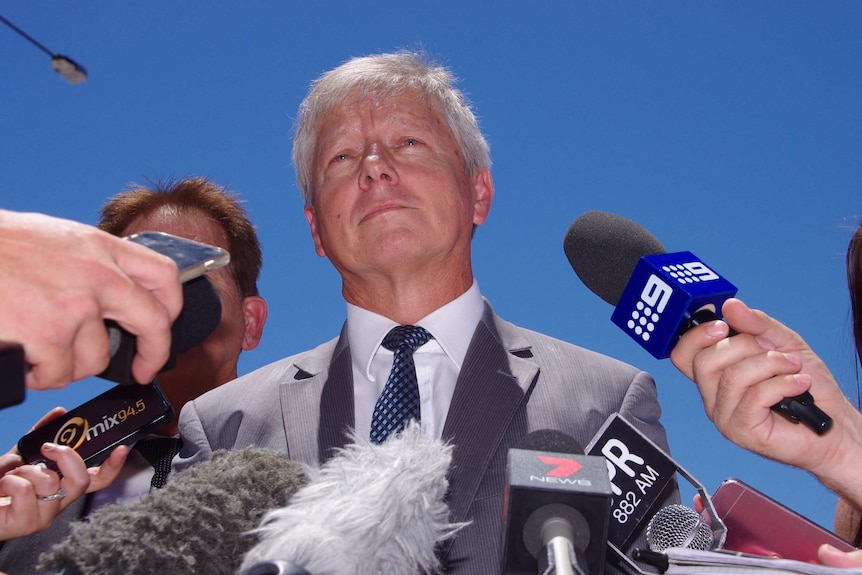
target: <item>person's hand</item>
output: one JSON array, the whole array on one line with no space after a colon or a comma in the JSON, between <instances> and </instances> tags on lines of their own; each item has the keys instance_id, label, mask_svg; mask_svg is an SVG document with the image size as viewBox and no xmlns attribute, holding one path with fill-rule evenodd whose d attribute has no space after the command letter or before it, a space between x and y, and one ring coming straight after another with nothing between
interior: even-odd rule
<instances>
[{"instance_id":1,"label":"person's hand","mask_svg":"<svg viewBox=\"0 0 862 575\"><path fill-rule=\"evenodd\" d=\"M848 401L822 361L795 332L762 312L750 309L741 300L729 299L722 308L725 321L710 322L690 330L680 340L670 355L673 364L688 377L697 383L707 415L723 435L738 445L761 455L809 470L842 495L852 491L854 502L862 497L862 417ZM770 407L784 398L795 396L809 390L818 406L834 419L834 427L821 437L802 424L794 424ZM728 338L728 323L739 334Z\"/></svg>"},{"instance_id":2,"label":"person's hand","mask_svg":"<svg viewBox=\"0 0 862 575\"><path fill-rule=\"evenodd\" d=\"M182 291L177 268L172 260L149 249L83 224L38 214L25 214L0 210L0 340L23 343L27 362L33 368L27 373L26 385L33 389L55 388L103 371L109 362L109 342L104 320L111 319L137 337L137 351L132 368L134 378L141 383L149 382L169 357L170 327L182 308Z\"/></svg>"},{"instance_id":3,"label":"person's hand","mask_svg":"<svg viewBox=\"0 0 862 575\"><path fill-rule=\"evenodd\" d=\"M88 468L78 453L70 447L47 443L42 446L42 455L55 462L61 473L57 473L41 465L25 465L16 447L0 457L0 541L13 537L23 536L47 528L55 516L81 495L101 489L110 485L122 469L130 449L126 446L117 447L100 466ZM43 416L31 429L38 427L67 412L63 407L56 407Z\"/></svg>"},{"instance_id":4,"label":"person's hand","mask_svg":"<svg viewBox=\"0 0 862 575\"><path fill-rule=\"evenodd\" d=\"M45 443L41 453L48 459L55 461L63 476L41 465L20 465L5 473L0 479L0 540L27 535L47 528L53 519L73 501L85 493L91 486L91 470L87 469L78 453L69 447ZM102 477L97 469L94 474L102 486L110 483L107 472L113 473L117 459L125 460L125 453L111 453L115 460ZM16 454L6 454L0 458L4 467L12 464ZM124 448L126 455L129 448Z\"/></svg>"},{"instance_id":5,"label":"person's hand","mask_svg":"<svg viewBox=\"0 0 862 575\"><path fill-rule=\"evenodd\" d=\"M821 564L831 567L844 568L858 568L862 567L862 550L856 550L849 552L844 552L828 544L822 544L818 550L818 559Z\"/></svg>"}]
</instances>

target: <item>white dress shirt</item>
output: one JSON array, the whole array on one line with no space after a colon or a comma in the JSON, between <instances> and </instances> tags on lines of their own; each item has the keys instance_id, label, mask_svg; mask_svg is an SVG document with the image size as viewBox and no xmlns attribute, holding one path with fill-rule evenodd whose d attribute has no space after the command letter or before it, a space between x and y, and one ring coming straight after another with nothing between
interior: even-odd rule
<instances>
[{"instance_id":1,"label":"white dress shirt","mask_svg":"<svg viewBox=\"0 0 862 575\"><path fill-rule=\"evenodd\" d=\"M420 394L422 431L426 438L437 439L441 437L458 376L473 334L482 316L484 303L475 279L472 286L462 295L423 318L415 324L424 328L434 337L414 352L414 357ZM388 332L399 324L388 318L348 303L347 308L347 334L351 352L354 384L355 418L356 430L363 437L369 437L373 411L379 395L385 387L395 355L380 344Z\"/></svg>"}]
</instances>

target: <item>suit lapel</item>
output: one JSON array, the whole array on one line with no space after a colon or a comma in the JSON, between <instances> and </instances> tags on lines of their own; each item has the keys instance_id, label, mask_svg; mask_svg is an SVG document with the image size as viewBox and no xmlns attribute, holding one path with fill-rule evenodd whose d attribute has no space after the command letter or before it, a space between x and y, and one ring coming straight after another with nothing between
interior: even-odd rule
<instances>
[{"instance_id":1,"label":"suit lapel","mask_svg":"<svg viewBox=\"0 0 862 575\"><path fill-rule=\"evenodd\" d=\"M339 338L293 365L295 372L290 380L281 385L279 391L287 451L290 459L315 465L328 459L336 448L344 446L347 442L347 430L354 426L353 380L350 354L345 327Z\"/></svg>"},{"instance_id":2,"label":"suit lapel","mask_svg":"<svg viewBox=\"0 0 862 575\"><path fill-rule=\"evenodd\" d=\"M452 465L450 469L450 520L454 522L464 521L494 455L500 448L505 436L536 379L539 371L536 365L512 355L500 341L494 327L493 315L488 307L473 337L458 379L442 437L454 445Z\"/></svg>"},{"instance_id":3,"label":"suit lapel","mask_svg":"<svg viewBox=\"0 0 862 575\"><path fill-rule=\"evenodd\" d=\"M333 456L336 449L344 447L348 442L348 434L354 426L355 419L354 410L354 398L351 358L347 344L338 348L322 391L320 403L320 423L318 429L318 444L319 460L323 463Z\"/></svg>"}]
</instances>

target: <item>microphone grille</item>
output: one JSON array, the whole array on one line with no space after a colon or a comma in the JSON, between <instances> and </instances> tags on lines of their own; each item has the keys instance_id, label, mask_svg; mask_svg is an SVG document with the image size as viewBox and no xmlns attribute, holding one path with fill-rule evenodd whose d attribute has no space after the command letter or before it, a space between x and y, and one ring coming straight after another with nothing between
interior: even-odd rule
<instances>
[{"instance_id":1,"label":"microphone grille","mask_svg":"<svg viewBox=\"0 0 862 575\"><path fill-rule=\"evenodd\" d=\"M666 251L660 241L642 226L631 220L615 214L595 210L584 213L574 220L567 231L564 241L564 251L571 266L583 283L594 293L611 305L616 306L640 258L644 256L665 253Z\"/></svg>"},{"instance_id":2,"label":"microphone grille","mask_svg":"<svg viewBox=\"0 0 862 575\"><path fill-rule=\"evenodd\" d=\"M714 537L710 527L697 512L690 508L679 504L672 504L661 509L650 521L647 527L646 534L647 541L650 549L657 552L662 552L672 547L702 550L708 551L714 546Z\"/></svg>"}]
</instances>

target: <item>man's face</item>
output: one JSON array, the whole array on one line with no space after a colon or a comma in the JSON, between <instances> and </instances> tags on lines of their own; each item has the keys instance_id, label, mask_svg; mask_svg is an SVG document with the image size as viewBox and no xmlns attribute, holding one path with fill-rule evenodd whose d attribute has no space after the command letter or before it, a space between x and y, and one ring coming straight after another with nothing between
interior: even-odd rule
<instances>
[{"instance_id":1,"label":"man's face","mask_svg":"<svg viewBox=\"0 0 862 575\"><path fill-rule=\"evenodd\" d=\"M381 100L351 96L323 120L312 163L313 207L305 208L317 253L330 259L346 281L369 274L389 274L400 269L423 268L439 264L442 269L454 266L470 272L470 243L473 226L485 222L494 192L488 169L469 177L456 141L439 113L412 94L408 93Z\"/></svg>"},{"instance_id":2,"label":"man's face","mask_svg":"<svg viewBox=\"0 0 862 575\"><path fill-rule=\"evenodd\" d=\"M228 266L206 274L220 298L222 308L221 323L203 342L178 356L175 368L156 377L177 412L185 402L236 377L237 361L244 344L246 324L243 308L243 299ZM152 213L138 218L123 232L124 236L143 231L160 231L228 249L227 238L222 228L199 210L188 210L178 211L173 207L164 207Z\"/></svg>"}]
</instances>

